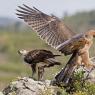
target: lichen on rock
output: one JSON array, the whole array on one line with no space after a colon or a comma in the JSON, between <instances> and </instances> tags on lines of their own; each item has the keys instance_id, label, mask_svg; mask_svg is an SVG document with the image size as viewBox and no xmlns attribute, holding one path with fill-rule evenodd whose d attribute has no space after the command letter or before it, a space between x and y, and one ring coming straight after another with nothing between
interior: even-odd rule
<instances>
[{"instance_id":1,"label":"lichen on rock","mask_svg":"<svg viewBox=\"0 0 95 95\"><path fill-rule=\"evenodd\" d=\"M15 92L16 95L56 95L57 91L56 90L57 87L52 86L50 85L51 81L50 80L40 81L36 81L31 78L25 77L20 79L19 79L16 81L10 83L9 86L6 87L3 91L4 95L9 95L9 93L11 93Z\"/></svg>"}]
</instances>

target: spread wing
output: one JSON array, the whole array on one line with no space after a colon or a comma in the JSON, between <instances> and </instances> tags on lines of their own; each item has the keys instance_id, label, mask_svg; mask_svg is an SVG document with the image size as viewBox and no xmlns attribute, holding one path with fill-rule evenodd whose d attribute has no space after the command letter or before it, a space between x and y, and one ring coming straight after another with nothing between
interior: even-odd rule
<instances>
[{"instance_id":1,"label":"spread wing","mask_svg":"<svg viewBox=\"0 0 95 95\"><path fill-rule=\"evenodd\" d=\"M52 15L53 16L50 16L42 12L35 8L36 7L31 8L25 5L23 7L19 6L19 10L17 10L18 12L17 14L20 19L24 19L25 23L26 21L27 23L33 30L37 32L38 35L50 45L55 48L59 45L61 44L73 36L74 34L63 22L56 17Z\"/></svg>"}]
</instances>

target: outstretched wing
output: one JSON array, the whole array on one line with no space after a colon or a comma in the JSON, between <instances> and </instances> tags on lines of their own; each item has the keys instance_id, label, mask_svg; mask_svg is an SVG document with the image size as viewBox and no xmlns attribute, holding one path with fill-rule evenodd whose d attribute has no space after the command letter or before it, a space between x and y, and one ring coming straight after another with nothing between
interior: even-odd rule
<instances>
[{"instance_id":1,"label":"outstretched wing","mask_svg":"<svg viewBox=\"0 0 95 95\"><path fill-rule=\"evenodd\" d=\"M19 6L20 9L16 11L18 11L18 12L17 14L20 19L24 19L25 23L26 21L27 23L32 29L38 33L38 35L50 45L55 48L59 45L63 43L65 41L72 37L74 34L65 24L56 17L52 15L53 16L50 16L46 14L45 14L37 9L35 7L31 8L25 5L23 7Z\"/></svg>"}]
</instances>

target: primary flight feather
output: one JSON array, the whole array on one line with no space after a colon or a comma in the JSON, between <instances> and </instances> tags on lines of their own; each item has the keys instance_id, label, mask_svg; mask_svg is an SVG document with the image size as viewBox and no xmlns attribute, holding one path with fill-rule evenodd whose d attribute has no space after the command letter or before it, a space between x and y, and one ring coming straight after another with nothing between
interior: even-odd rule
<instances>
[{"instance_id":1,"label":"primary flight feather","mask_svg":"<svg viewBox=\"0 0 95 95\"><path fill-rule=\"evenodd\" d=\"M38 35L50 45L55 48L59 45L63 43L65 41L72 37L75 33L70 30L64 23L63 25L63 22L56 17L54 16L50 16L42 12L35 8L36 7L31 8L25 5L24 6L24 7L19 6L20 10L16 10L20 13L17 13L18 17L22 19L24 19L25 23L26 21L27 23L32 29L38 33Z\"/></svg>"}]
</instances>

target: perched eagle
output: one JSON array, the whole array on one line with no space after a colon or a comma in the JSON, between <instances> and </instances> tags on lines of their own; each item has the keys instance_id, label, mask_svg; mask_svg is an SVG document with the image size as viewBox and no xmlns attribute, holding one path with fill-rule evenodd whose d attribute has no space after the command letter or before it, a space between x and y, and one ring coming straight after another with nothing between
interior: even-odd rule
<instances>
[{"instance_id":1,"label":"perched eagle","mask_svg":"<svg viewBox=\"0 0 95 95\"><path fill-rule=\"evenodd\" d=\"M89 30L89 31L85 33L77 34L73 32L72 32L70 28L64 24L64 22L60 20L60 19L53 15L50 16L40 11L36 8L35 7L31 8L26 5L23 4L23 8L22 6L17 6L20 8L17 11L18 18L23 19L36 33L37 31L37 33L40 37L41 38L46 41L47 44L51 46L57 50L58 50L62 53L64 53L64 55L69 55L75 53L76 51L79 52L80 57L78 61L79 65L81 62L82 64L83 62L86 67L92 66L91 61L90 63L89 53L89 49L91 46L93 42L93 38L95 35L95 30Z\"/></svg>"},{"instance_id":2,"label":"perched eagle","mask_svg":"<svg viewBox=\"0 0 95 95\"><path fill-rule=\"evenodd\" d=\"M36 67L37 63L40 63L42 65L38 67L38 79L41 80L43 76L44 70L44 68L53 67L51 66L57 65L61 65L61 63L56 60L55 61L55 57L60 56L61 55L54 55L51 51L40 49L37 49L29 51L25 50L19 50L18 53L23 56L25 62L31 65L32 71L32 78L34 74L36 71Z\"/></svg>"}]
</instances>

